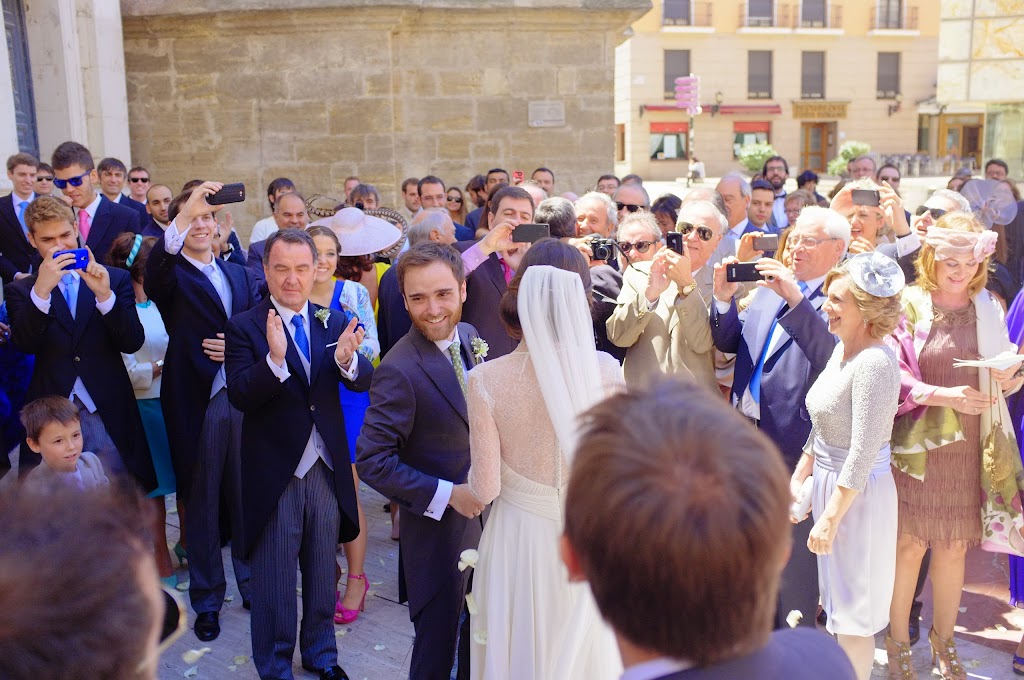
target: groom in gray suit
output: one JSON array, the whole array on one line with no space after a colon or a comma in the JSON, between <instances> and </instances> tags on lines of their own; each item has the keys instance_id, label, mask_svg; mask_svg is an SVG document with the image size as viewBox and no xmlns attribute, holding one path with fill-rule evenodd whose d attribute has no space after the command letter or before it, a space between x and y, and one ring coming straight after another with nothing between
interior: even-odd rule
<instances>
[{"instance_id":1,"label":"groom in gray suit","mask_svg":"<svg viewBox=\"0 0 1024 680\"><path fill-rule=\"evenodd\" d=\"M400 600L409 602L410 616L416 630L409 676L416 680L448 680L453 665L468 577L457 569L461 550L476 548L482 531L481 506L465 485L470 465L469 430L466 398L466 373L484 357L475 328L459 321L466 292L462 259L452 247L429 241L413 247L403 255L397 266L397 281L414 328L389 351L374 374L367 413L357 444L356 464L360 479L400 506ZM459 678L468 674L468 626L463 626Z\"/></svg>"}]
</instances>

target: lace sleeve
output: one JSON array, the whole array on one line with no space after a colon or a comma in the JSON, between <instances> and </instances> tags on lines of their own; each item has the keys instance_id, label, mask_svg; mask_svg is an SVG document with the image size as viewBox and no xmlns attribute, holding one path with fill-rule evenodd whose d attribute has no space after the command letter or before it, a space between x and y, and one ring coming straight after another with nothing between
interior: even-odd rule
<instances>
[{"instance_id":1,"label":"lace sleeve","mask_svg":"<svg viewBox=\"0 0 1024 680\"><path fill-rule=\"evenodd\" d=\"M494 401L488 393L484 384L488 367L485 363L468 373L468 412L470 424L470 443L471 465L468 477L471 492L480 501L486 504L492 502L500 493L500 439L494 416Z\"/></svg>"}]
</instances>

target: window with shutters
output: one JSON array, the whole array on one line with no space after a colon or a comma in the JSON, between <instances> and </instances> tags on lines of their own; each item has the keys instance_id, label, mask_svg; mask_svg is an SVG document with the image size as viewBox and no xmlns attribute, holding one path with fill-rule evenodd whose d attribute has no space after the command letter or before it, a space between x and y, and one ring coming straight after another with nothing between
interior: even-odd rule
<instances>
[{"instance_id":1,"label":"window with shutters","mask_svg":"<svg viewBox=\"0 0 1024 680\"><path fill-rule=\"evenodd\" d=\"M825 95L825 52L812 52L804 51L802 56L801 97L805 99L823 99Z\"/></svg>"},{"instance_id":2,"label":"window with shutters","mask_svg":"<svg viewBox=\"0 0 1024 680\"><path fill-rule=\"evenodd\" d=\"M675 99L675 78L689 76L691 71L690 60L690 50L664 50L664 77L665 99Z\"/></svg>"},{"instance_id":3,"label":"window with shutters","mask_svg":"<svg viewBox=\"0 0 1024 680\"><path fill-rule=\"evenodd\" d=\"M748 51L748 99L772 99L772 51Z\"/></svg>"},{"instance_id":4,"label":"window with shutters","mask_svg":"<svg viewBox=\"0 0 1024 680\"><path fill-rule=\"evenodd\" d=\"M900 52L879 52L878 57L877 84L876 99L893 99L901 92L900 83Z\"/></svg>"}]
</instances>

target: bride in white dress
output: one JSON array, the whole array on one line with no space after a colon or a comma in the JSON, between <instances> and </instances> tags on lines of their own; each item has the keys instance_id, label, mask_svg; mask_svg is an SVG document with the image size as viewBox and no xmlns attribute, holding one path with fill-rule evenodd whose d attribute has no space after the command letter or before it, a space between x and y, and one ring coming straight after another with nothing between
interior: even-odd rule
<instances>
[{"instance_id":1,"label":"bride in white dress","mask_svg":"<svg viewBox=\"0 0 1024 680\"><path fill-rule=\"evenodd\" d=\"M472 459L468 482L473 493L482 503L493 503L481 538L469 607L471 614L471 677L478 680L617 679L623 670L612 630L601 619L587 584L570 582L559 556L564 491L577 438L577 416L612 392L623 389L622 369L610 355L596 351L589 305L589 271L577 252L580 272L538 264L527 267L510 285L508 295L517 295L518 314L503 300L502 315L514 335L517 315L523 341L513 353L475 367L469 374L468 394Z\"/></svg>"}]
</instances>

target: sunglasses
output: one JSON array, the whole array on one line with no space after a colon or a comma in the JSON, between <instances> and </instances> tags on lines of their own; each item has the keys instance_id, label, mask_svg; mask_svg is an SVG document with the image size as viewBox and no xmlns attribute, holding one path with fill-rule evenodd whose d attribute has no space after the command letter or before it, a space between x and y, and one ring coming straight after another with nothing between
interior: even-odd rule
<instances>
[{"instance_id":1,"label":"sunglasses","mask_svg":"<svg viewBox=\"0 0 1024 680\"><path fill-rule=\"evenodd\" d=\"M650 248L658 242L654 241L639 241L635 243L625 242L617 242L617 246L623 255L628 255L631 250L635 248L638 253L644 253L648 252Z\"/></svg>"},{"instance_id":2,"label":"sunglasses","mask_svg":"<svg viewBox=\"0 0 1024 680\"><path fill-rule=\"evenodd\" d=\"M37 176L35 181L42 181L53 182L55 178L53 177L55 176Z\"/></svg>"},{"instance_id":3,"label":"sunglasses","mask_svg":"<svg viewBox=\"0 0 1024 680\"><path fill-rule=\"evenodd\" d=\"M82 185L85 177L89 175L91 171L87 171L78 176L65 179L59 179L55 178L53 181L54 185L59 189L64 190L69 184L73 187L78 187Z\"/></svg>"},{"instance_id":4,"label":"sunglasses","mask_svg":"<svg viewBox=\"0 0 1024 680\"><path fill-rule=\"evenodd\" d=\"M695 228L700 239L701 240L707 242L713 238L714 234L712 229L703 225L695 225L685 222L680 222L675 230L687 237Z\"/></svg>"},{"instance_id":5,"label":"sunglasses","mask_svg":"<svg viewBox=\"0 0 1024 680\"><path fill-rule=\"evenodd\" d=\"M915 212L915 216L923 216L926 212L930 213L933 219L937 220L947 213L947 211L936 208L930 208L924 205L920 205Z\"/></svg>"},{"instance_id":6,"label":"sunglasses","mask_svg":"<svg viewBox=\"0 0 1024 680\"><path fill-rule=\"evenodd\" d=\"M464 200L460 197L455 196L451 196L446 199L450 202L460 203L460 205L463 201Z\"/></svg>"},{"instance_id":7,"label":"sunglasses","mask_svg":"<svg viewBox=\"0 0 1024 680\"><path fill-rule=\"evenodd\" d=\"M141 182L143 183L147 183L150 181L148 177L132 177L134 178L129 178L129 181L133 183L137 183Z\"/></svg>"},{"instance_id":8,"label":"sunglasses","mask_svg":"<svg viewBox=\"0 0 1024 680\"><path fill-rule=\"evenodd\" d=\"M645 209L640 205L635 205L627 204L620 202L616 202L616 205L619 211L626 210L630 213L634 213L640 210Z\"/></svg>"}]
</instances>

